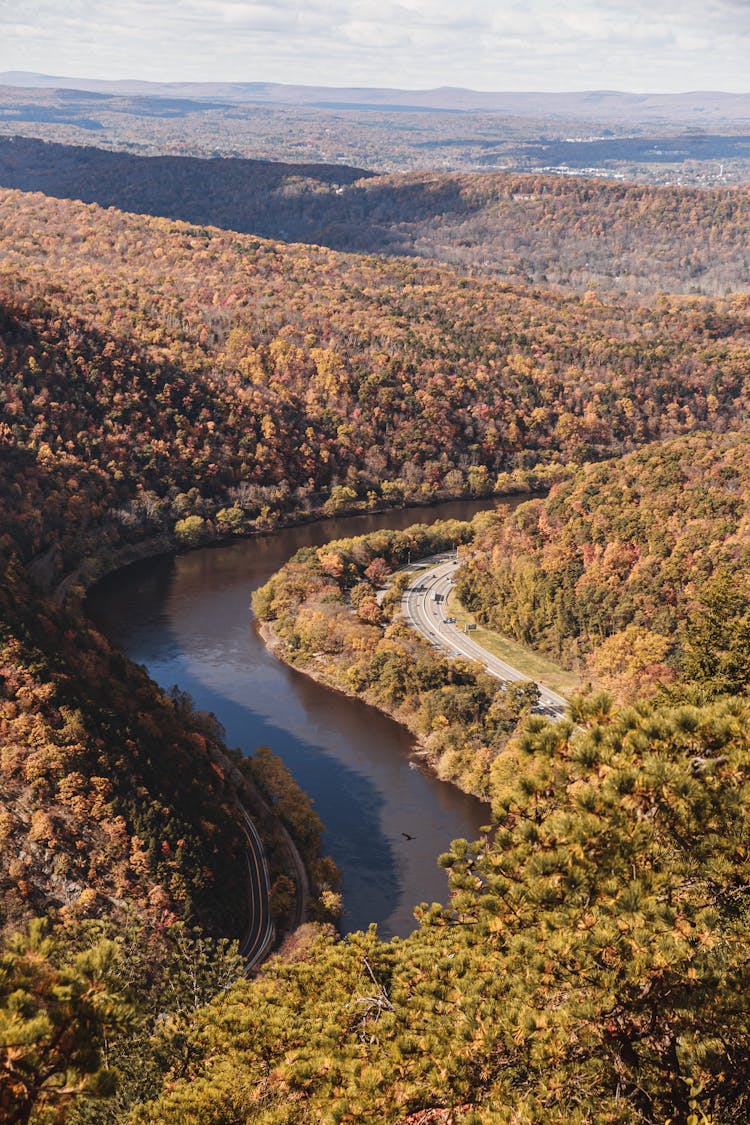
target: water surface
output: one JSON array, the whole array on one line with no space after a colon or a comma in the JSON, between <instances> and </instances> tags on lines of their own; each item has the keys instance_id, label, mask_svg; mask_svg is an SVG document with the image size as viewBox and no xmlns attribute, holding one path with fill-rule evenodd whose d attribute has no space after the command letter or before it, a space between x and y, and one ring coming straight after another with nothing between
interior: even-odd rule
<instances>
[{"instance_id":1,"label":"water surface","mask_svg":"<svg viewBox=\"0 0 750 1125\"><path fill-rule=\"evenodd\" d=\"M372 708L322 687L271 657L253 627L249 596L300 548L387 527L398 528L450 518L466 519L489 505L485 502L463 502L326 521L283 530L268 536L140 562L105 578L90 592L88 610L106 634L165 689L175 685L191 694L197 707L214 713L226 729L228 744L248 753L265 744L283 759L325 823L324 847L344 872L344 930L363 929L374 920L382 936L405 935L414 930L413 906L421 902L445 901L448 880L435 859L456 837L476 838L489 816L487 806L417 768L409 761L414 739L402 727Z\"/></svg>"}]
</instances>

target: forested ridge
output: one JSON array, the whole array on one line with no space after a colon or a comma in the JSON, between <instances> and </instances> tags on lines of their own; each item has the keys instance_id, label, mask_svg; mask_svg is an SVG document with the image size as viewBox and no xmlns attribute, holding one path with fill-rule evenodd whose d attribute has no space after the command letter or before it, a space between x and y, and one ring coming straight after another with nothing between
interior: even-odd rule
<instances>
[{"instance_id":1,"label":"forested ridge","mask_svg":"<svg viewBox=\"0 0 750 1125\"><path fill-rule=\"evenodd\" d=\"M665 296L648 303L516 286L430 264L352 256L13 192L0 192L0 410L2 594L0 715L3 930L12 937L0 959L0 1112L10 1121L263 1123L418 1121L423 1110L442 1122L674 1122L729 1125L747 1118L747 691L748 297ZM260 754L241 785L216 723L177 692L168 698L89 626L73 598L61 607L53 598L134 553L267 529L284 519L548 483L553 490L501 521L478 520L464 576L465 598L494 624L590 666L627 706L596 693L574 701L570 719L552 725L468 666L451 668L393 623L373 595L410 545L405 533L304 554L259 597L283 639L306 658L331 657L331 673L412 714L445 773L491 798L494 832L475 844L459 842L440 861L453 872L450 901L418 908L420 927L409 940L381 943L373 933L339 940L326 925L303 928L251 983L223 938L241 935L246 912L237 798L260 791L298 834L318 896L318 918L336 903L335 874L318 853L320 824L277 762ZM652 657L655 636L665 650L624 679L607 644ZM277 862L274 905L283 921L291 890ZM497 590L520 625L502 625Z\"/></svg>"},{"instance_id":2,"label":"forested ridge","mask_svg":"<svg viewBox=\"0 0 750 1125\"><path fill-rule=\"evenodd\" d=\"M554 486L548 498L527 503L504 519L488 516L458 577L456 589L462 601L490 626L572 665L580 665L623 700L632 700L677 682L700 689L707 682L715 692L746 693L750 678L750 444L747 433L685 436L579 472L574 479Z\"/></svg>"},{"instance_id":3,"label":"forested ridge","mask_svg":"<svg viewBox=\"0 0 750 1125\"><path fill-rule=\"evenodd\" d=\"M532 719L525 735L496 762L493 808L498 827L493 842L459 843L440 860L452 868L454 894L448 906L420 910L421 928L411 939L384 944L362 933L337 944L322 940L302 965L271 964L256 986L243 985L199 1014L192 1029L189 1068L152 1104L133 1115L136 1122L347 1122L457 1121L469 1125L519 1122L647 1122L742 1121L747 1113L746 907L742 896L746 878L747 706L737 701L697 708L611 710L596 697L560 725Z\"/></svg>"},{"instance_id":4,"label":"forested ridge","mask_svg":"<svg viewBox=\"0 0 750 1125\"><path fill-rule=\"evenodd\" d=\"M473 661L447 659L400 619L401 595L411 575L405 571L393 574L411 560L470 544L488 516L483 512L471 522L439 521L430 526L416 525L399 532L377 532L351 539L333 541L323 548L301 550L252 597L256 616L270 628L276 655L335 689L354 695L394 716L417 736L423 758L440 777L486 800L490 794L490 766L518 725L538 701L538 692L532 683L502 685Z\"/></svg>"},{"instance_id":5,"label":"forested ridge","mask_svg":"<svg viewBox=\"0 0 750 1125\"><path fill-rule=\"evenodd\" d=\"M17 137L0 139L0 185L19 189L244 232L270 238L320 244L339 250L435 259L516 281L649 294L665 291L720 294L747 288L750 278L748 189L664 188L533 174L419 172L378 176L344 165L292 164L272 161L164 156L148 157Z\"/></svg>"},{"instance_id":6,"label":"forested ridge","mask_svg":"<svg viewBox=\"0 0 750 1125\"><path fill-rule=\"evenodd\" d=\"M748 407L748 298L740 294L722 300L668 296L647 307L622 299L556 295L406 262L344 256L319 248L285 246L238 235L9 192L0 194L0 211L5 239L0 281L5 290L3 439L12 465L25 481L7 514L25 558L53 548L64 556L48 569L55 575L86 554L89 540L136 538L181 526L187 538L251 528L285 510L310 510L329 498L332 505L429 500L439 495L488 494L507 471L600 458L698 428L720 431L744 425Z\"/></svg>"}]
</instances>

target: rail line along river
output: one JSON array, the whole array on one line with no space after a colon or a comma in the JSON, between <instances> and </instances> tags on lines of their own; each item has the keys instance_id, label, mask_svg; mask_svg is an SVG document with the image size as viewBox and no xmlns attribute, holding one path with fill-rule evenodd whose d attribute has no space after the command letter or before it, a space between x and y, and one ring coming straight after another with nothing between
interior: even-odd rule
<instances>
[{"instance_id":1,"label":"rail line along river","mask_svg":"<svg viewBox=\"0 0 750 1125\"><path fill-rule=\"evenodd\" d=\"M249 753L265 744L283 759L300 785L309 794L326 827L324 846L344 872L344 929L350 931L377 921L381 936L407 935L415 926L412 910L418 902L445 901L447 881L435 858L457 837L475 838L489 815L487 806L412 766L409 757L414 741L402 727L370 707L326 689L274 659L251 626L250 592L268 579L297 549L386 527L397 528L449 518L468 519L491 502L461 502L325 521L283 530L268 536L140 562L107 577L90 592L87 609L106 635L166 689L174 685L189 692L198 708L213 712L226 729L228 744Z\"/></svg>"}]
</instances>

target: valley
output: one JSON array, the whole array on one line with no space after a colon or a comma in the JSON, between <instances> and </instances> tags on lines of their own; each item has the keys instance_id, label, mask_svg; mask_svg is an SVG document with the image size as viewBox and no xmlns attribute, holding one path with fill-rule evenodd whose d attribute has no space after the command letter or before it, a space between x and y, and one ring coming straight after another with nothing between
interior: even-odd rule
<instances>
[{"instance_id":1,"label":"valley","mask_svg":"<svg viewBox=\"0 0 750 1125\"><path fill-rule=\"evenodd\" d=\"M743 95L565 96L554 112L545 96L307 88L271 84L35 86L15 74L0 117L0 667L0 1119L32 1125L354 1125L570 1125L735 1125L748 1117L747 818L750 795L750 240ZM473 625L539 658L558 679L540 689L472 648ZM415 578L413 565L450 552L445 567ZM679 166L687 182L663 184L664 165ZM607 176L579 176L594 154Z\"/></svg>"}]
</instances>

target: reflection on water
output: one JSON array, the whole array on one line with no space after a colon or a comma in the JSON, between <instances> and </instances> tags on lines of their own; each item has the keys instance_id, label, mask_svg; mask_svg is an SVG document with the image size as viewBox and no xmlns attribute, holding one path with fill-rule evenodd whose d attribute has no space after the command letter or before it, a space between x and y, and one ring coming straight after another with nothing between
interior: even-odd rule
<instances>
[{"instance_id":1,"label":"reflection on water","mask_svg":"<svg viewBox=\"0 0 750 1125\"><path fill-rule=\"evenodd\" d=\"M89 595L88 609L107 635L163 687L177 685L191 694L198 708L214 712L226 729L228 743L248 753L265 744L285 760L298 783L312 798L326 829L324 844L344 873L345 929L360 929L375 921L382 936L405 935L414 928L413 906L421 901L444 901L447 879L434 860L457 837L475 838L488 817L486 806L412 767L408 757L414 741L402 727L368 706L325 689L271 657L251 625L250 594L300 548L385 527L400 528L441 518L469 518L488 503L458 502L434 507L340 519L284 530L266 537L138 563L103 580Z\"/></svg>"}]
</instances>

